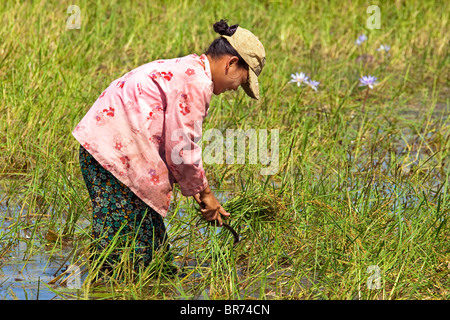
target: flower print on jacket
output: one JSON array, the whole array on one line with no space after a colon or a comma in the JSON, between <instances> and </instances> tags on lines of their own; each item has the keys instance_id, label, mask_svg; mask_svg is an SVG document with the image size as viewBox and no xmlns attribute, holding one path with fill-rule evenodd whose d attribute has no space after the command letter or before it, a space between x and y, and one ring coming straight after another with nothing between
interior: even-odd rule
<instances>
[{"instance_id":1,"label":"flower print on jacket","mask_svg":"<svg viewBox=\"0 0 450 320\"><path fill-rule=\"evenodd\" d=\"M80 125L77 125L74 130L74 132L81 131L85 129L85 127Z\"/></svg>"},{"instance_id":2,"label":"flower print on jacket","mask_svg":"<svg viewBox=\"0 0 450 320\"><path fill-rule=\"evenodd\" d=\"M195 70L190 68L188 68L185 73L189 76L191 76L195 74Z\"/></svg>"},{"instance_id":3,"label":"flower print on jacket","mask_svg":"<svg viewBox=\"0 0 450 320\"><path fill-rule=\"evenodd\" d=\"M150 179L153 184L155 185L159 183L159 174L158 176L155 169L150 169L149 172L148 172L151 177Z\"/></svg>"},{"instance_id":4,"label":"flower print on jacket","mask_svg":"<svg viewBox=\"0 0 450 320\"><path fill-rule=\"evenodd\" d=\"M166 208L168 209L170 205L171 197L172 192L169 192L166 196Z\"/></svg>"},{"instance_id":5,"label":"flower print on jacket","mask_svg":"<svg viewBox=\"0 0 450 320\"><path fill-rule=\"evenodd\" d=\"M120 141L115 143L115 148L120 151L122 150L123 146L121 142Z\"/></svg>"},{"instance_id":6,"label":"flower print on jacket","mask_svg":"<svg viewBox=\"0 0 450 320\"><path fill-rule=\"evenodd\" d=\"M90 152L96 151L98 146L97 145L95 142L86 142L82 144L84 148Z\"/></svg>"},{"instance_id":7,"label":"flower print on jacket","mask_svg":"<svg viewBox=\"0 0 450 320\"><path fill-rule=\"evenodd\" d=\"M155 103L149 106L150 110L147 115L147 120L151 120L155 119L155 116L157 112L159 112L163 111L163 109L160 103Z\"/></svg>"},{"instance_id":8,"label":"flower print on jacket","mask_svg":"<svg viewBox=\"0 0 450 320\"><path fill-rule=\"evenodd\" d=\"M123 81L119 80L116 85L120 88L123 89L125 82L126 81Z\"/></svg>"},{"instance_id":9,"label":"flower print on jacket","mask_svg":"<svg viewBox=\"0 0 450 320\"><path fill-rule=\"evenodd\" d=\"M165 79L169 81L170 81L173 76L173 74L169 71L170 72L165 73L167 72L161 72L161 74L164 78Z\"/></svg>"},{"instance_id":10,"label":"flower print on jacket","mask_svg":"<svg viewBox=\"0 0 450 320\"><path fill-rule=\"evenodd\" d=\"M136 86L139 94L140 96L143 92L142 85L141 83L137 83Z\"/></svg>"},{"instance_id":11,"label":"flower print on jacket","mask_svg":"<svg viewBox=\"0 0 450 320\"><path fill-rule=\"evenodd\" d=\"M110 117L114 117L115 111L115 109L111 107L108 108L110 109L103 109L103 111L106 115L106 116Z\"/></svg>"},{"instance_id":12,"label":"flower print on jacket","mask_svg":"<svg viewBox=\"0 0 450 320\"><path fill-rule=\"evenodd\" d=\"M124 137L120 134L116 134L115 136L114 134L113 140L114 148L120 151L124 151L123 149L127 147L132 141L128 139L124 139Z\"/></svg>"},{"instance_id":13,"label":"flower print on jacket","mask_svg":"<svg viewBox=\"0 0 450 320\"><path fill-rule=\"evenodd\" d=\"M179 100L179 104L180 112L185 116L190 113L190 111L191 103L193 102L192 95L189 93L182 93L180 96Z\"/></svg>"},{"instance_id":14,"label":"flower print on jacket","mask_svg":"<svg viewBox=\"0 0 450 320\"><path fill-rule=\"evenodd\" d=\"M153 109L152 111L151 109L147 116L147 120L149 120L153 119L154 115Z\"/></svg>"},{"instance_id":15,"label":"flower print on jacket","mask_svg":"<svg viewBox=\"0 0 450 320\"><path fill-rule=\"evenodd\" d=\"M130 168L130 160L128 156L124 156L120 157L120 159L122 163L126 169Z\"/></svg>"},{"instance_id":16,"label":"flower print on jacket","mask_svg":"<svg viewBox=\"0 0 450 320\"><path fill-rule=\"evenodd\" d=\"M166 72L164 71L160 72L156 70L154 70L149 73L149 77L155 80L162 77L163 78L166 80L170 81L171 80L173 76L172 72Z\"/></svg>"},{"instance_id":17,"label":"flower print on jacket","mask_svg":"<svg viewBox=\"0 0 450 320\"><path fill-rule=\"evenodd\" d=\"M161 77L161 73L159 71L155 70L154 70L149 73L149 77L155 80Z\"/></svg>"},{"instance_id":18,"label":"flower print on jacket","mask_svg":"<svg viewBox=\"0 0 450 320\"><path fill-rule=\"evenodd\" d=\"M115 113L115 109L112 107L110 105L108 109L106 109L106 108L100 111L97 111L94 116L97 125L105 125L110 119L114 117Z\"/></svg>"},{"instance_id":19,"label":"flower print on jacket","mask_svg":"<svg viewBox=\"0 0 450 320\"><path fill-rule=\"evenodd\" d=\"M159 183L159 176L157 175L153 175L151 178L151 180L155 185Z\"/></svg>"}]
</instances>

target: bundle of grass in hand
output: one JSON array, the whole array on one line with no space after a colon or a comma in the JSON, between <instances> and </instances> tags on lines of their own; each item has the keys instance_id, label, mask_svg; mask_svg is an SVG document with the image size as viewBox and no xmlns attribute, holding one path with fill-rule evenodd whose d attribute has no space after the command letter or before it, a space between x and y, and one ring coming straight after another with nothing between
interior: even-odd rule
<instances>
[{"instance_id":1,"label":"bundle of grass in hand","mask_svg":"<svg viewBox=\"0 0 450 320\"><path fill-rule=\"evenodd\" d=\"M241 220L242 219L251 221L258 220L274 220L283 216L286 211L286 205L284 200L276 190L269 190L265 188L250 188L234 193L234 196L223 204L224 209L231 214L234 220Z\"/></svg>"}]
</instances>

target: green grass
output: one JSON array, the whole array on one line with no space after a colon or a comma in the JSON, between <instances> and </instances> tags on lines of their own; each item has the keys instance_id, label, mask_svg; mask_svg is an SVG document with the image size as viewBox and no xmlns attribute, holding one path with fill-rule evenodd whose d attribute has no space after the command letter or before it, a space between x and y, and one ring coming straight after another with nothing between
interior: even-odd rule
<instances>
[{"instance_id":1,"label":"green grass","mask_svg":"<svg viewBox=\"0 0 450 320\"><path fill-rule=\"evenodd\" d=\"M444 1L392 1L380 4L382 29L368 30L366 26L368 1L229 1L225 3L194 1L78 1L81 12L81 30L66 30L67 9L72 2L60 1L14 3L9 1L0 7L0 149L1 225L0 242L0 269L13 261L12 252L20 246L24 267L36 254L45 254L50 261L57 256L90 269L81 293L75 294L62 288L59 281L51 288L63 298L138 299L173 299L202 297L212 299L445 299L450 297L449 167L450 129L448 31L449 3ZM242 242L233 250L229 231L209 227L200 219L192 198L184 198L176 188L170 213L165 219L176 263L186 265L183 276L168 278L162 274L162 257L157 256L151 268L134 274L128 271L129 261L124 257L121 277L102 279L95 264L87 265L90 236L90 203L78 165L78 146L70 132L108 84L131 69L153 60L203 52L215 36L210 25L223 17L257 34L266 48L267 64L261 76L262 98L258 103L245 96L243 90L213 98L203 129L279 129L279 170L275 176L260 176L261 164L211 164L206 167L208 177L231 216L230 223L241 234ZM320 83L318 92L288 83L291 73L302 72ZM369 265L380 269L381 288L372 290L367 286ZM358 78L369 74L378 77L379 84L369 92L358 86ZM380 44L391 45L390 57L376 51ZM364 54L373 56L373 61L365 64L356 61ZM363 33L369 38L359 47L355 45L356 38Z\"/></svg>"}]
</instances>

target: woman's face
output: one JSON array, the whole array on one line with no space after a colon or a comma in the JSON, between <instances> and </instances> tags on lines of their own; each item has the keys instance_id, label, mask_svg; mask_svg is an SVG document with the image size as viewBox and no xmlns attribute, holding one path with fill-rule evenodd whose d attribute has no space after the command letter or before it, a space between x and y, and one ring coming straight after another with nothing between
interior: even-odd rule
<instances>
[{"instance_id":1,"label":"woman's face","mask_svg":"<svg viewBox=\"0 0 450 320\"><path fill-rule=\"evenodd\" d=\"M212 69L212 80L214 84L214 88L213 93L218 95L227 91L232 90L237 90L240 85L248 81L248 70L239 66L238 64L239 58L235 56L227 55L217 60Z\"/></svg>"}]
</instances>

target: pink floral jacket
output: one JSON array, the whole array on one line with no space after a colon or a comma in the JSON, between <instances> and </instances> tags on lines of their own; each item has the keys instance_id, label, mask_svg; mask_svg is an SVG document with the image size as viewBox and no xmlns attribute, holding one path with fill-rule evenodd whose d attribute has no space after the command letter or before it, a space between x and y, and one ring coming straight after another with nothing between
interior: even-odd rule
<instances>
[{"instance_id":1,"label":"pink floral jacket","mask_svg":"<svg viewBox=\"0 0 450 320\"><path fill-rule=\"evenodd\" d=\"M81 145L106 169L127 186L140 198L160 214L165 217L168 210L174 182L178 183L183 195L190 196L206 189L207 181L201 159L201 150L197 143L201 136L201 132L198 128L206 117L213 90L209 61L205 55L199 56L193 54L181 58L151 62L134 69L112 83L99 97L72 133Z\"/></svg>"}]
</instances>

